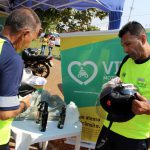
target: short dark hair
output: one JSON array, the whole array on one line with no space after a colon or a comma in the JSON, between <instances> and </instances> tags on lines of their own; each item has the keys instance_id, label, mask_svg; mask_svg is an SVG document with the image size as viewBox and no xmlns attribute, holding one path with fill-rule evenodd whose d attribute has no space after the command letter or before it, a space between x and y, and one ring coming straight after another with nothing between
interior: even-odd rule
<instances>
[{"instance_id":1,"label":"short dark hair","mask_svg":"<svg viewBox=\"0 0 150 150\"><path fill-rule=\"evenodd\" d=\"M122 28L119 32L118 36L121 38L122 38L122 36L128 32L132 35L138 36L142 33L145 33L146 35L146 32L143 26L139 23L135 21L131 21L133 22L128 22L127 24L122 27Z\"/></svg>"},{"instance_id":2,"label":"short dark hair","mask_svg":"<svg viewBox=\"0 0 150 150\"><path fill-rule=\"evenodd\" d=\"M25 28L29 28L33 30L34 31L36 29L37 25L41 25L41 23L39 17L37 15L32 9L28 8L18 8L20 9L13 10L11 14L7 17L5 24L5 26L9 26L11 29L13 33L17 32L21 29Z\"/></svg>"}]
</instances>

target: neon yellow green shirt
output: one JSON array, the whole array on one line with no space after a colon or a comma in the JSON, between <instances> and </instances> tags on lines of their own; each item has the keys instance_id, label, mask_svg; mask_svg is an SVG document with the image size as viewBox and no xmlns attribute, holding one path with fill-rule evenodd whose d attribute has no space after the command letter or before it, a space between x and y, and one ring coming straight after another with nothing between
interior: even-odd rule
<instances>
[{"instance_id":1,"label":"neon yellow green shirt","mask_svg":"<svg viewBox=\"0 0 150 150\"><path fill-rule=\"evenodd\" d=\"M150 100L150 60L147 61L141 64L136 64L130 57L123 65L120 72L120 76L121 80L125 83L129 83L133 84L138 87L140 93L144 96L149 100ZM128 138L139 139L145 139L150 137L150 115L145 115L136 115L135 117L128 121L127 122L119 123L114 122L112 125L111 130L119 134ZM110 122L106 121L105 120L104 125L108 127L109 123Z\"/></svg>"}]
</instances>

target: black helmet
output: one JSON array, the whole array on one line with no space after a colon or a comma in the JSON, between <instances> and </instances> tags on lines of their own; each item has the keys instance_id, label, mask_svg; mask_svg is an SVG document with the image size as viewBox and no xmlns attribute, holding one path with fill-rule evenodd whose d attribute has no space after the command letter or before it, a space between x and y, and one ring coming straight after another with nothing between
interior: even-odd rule
<instances>
[{"instance_id":1,"label":"black helmet","mask_svg":"<svg viewBox=\"0 0 150 150\"><path fill-rule=\"evenodd\" d=\"M21 84L19 88L19 91L18 96L19 94L22 98L23 97L27 95L30 94L35 91L36 91L36 88L35 88L28 84L24 82L21 82Z\"/></svg>"},{"instance_id":2,"label":"black helmet","mask_svg":"<svg viewBox=\"0 0 150 150\"><path fill-rule=\"evenodd\" d=\"M107 119L107 120L117 122L124 122L129 120L134 117L134 114L131 109L132 102L135 98L136 100L135 92L136 94L137 90L132 84L128 84L120 83L115 86L111 86L105 87L102 91L100 95L100 103L103 109L107 112L108 112Z\"/></svg>"}]
</instances>

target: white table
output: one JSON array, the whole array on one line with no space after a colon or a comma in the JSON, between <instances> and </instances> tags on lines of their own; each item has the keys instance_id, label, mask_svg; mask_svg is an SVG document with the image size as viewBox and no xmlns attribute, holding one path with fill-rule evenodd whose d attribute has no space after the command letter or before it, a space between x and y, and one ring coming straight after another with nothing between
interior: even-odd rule
<instances>
[{"instance_id":1,"label":"white table","mask_svg":"<svg viewBox=\"0 0 150 150\"><path fill-rule=\"evenodd\" d=\"M79 122L74 125L70 126L64 126L64 128L62 129L58 129L57 126L58 121L49 121L47 125L46 131L44 132L39 131L39 124L37 124L33 121L27 120L23 120L25 121L13 121L11 128L12 132L12 135L16 142L15 150L29 150L29 146L35 143L43 143L43 150L45 150L47 146L49 140L54 140L58 139L71 137L75 136L76 137L75 150L79 150L80 149L80 145L81 135L82 124Z\"/></svg>"}]
</instances>

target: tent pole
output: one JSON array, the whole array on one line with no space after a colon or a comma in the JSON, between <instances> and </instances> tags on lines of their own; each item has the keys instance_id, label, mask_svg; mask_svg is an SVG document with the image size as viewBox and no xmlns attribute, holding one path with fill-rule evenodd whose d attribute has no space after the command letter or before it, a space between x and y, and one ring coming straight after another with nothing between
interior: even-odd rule
<instances>
[{"instance_id":1,"label":"tent pole","mask_svg":"<svg viewBox=\"0 0 150 150\"><path fill-rule=\"evenodd\" d=\"M128 21L130 20L132 9L133 11L134 0L132 2L131 8L130 6L130 11Z\"/></svg>"}]
</instances>

